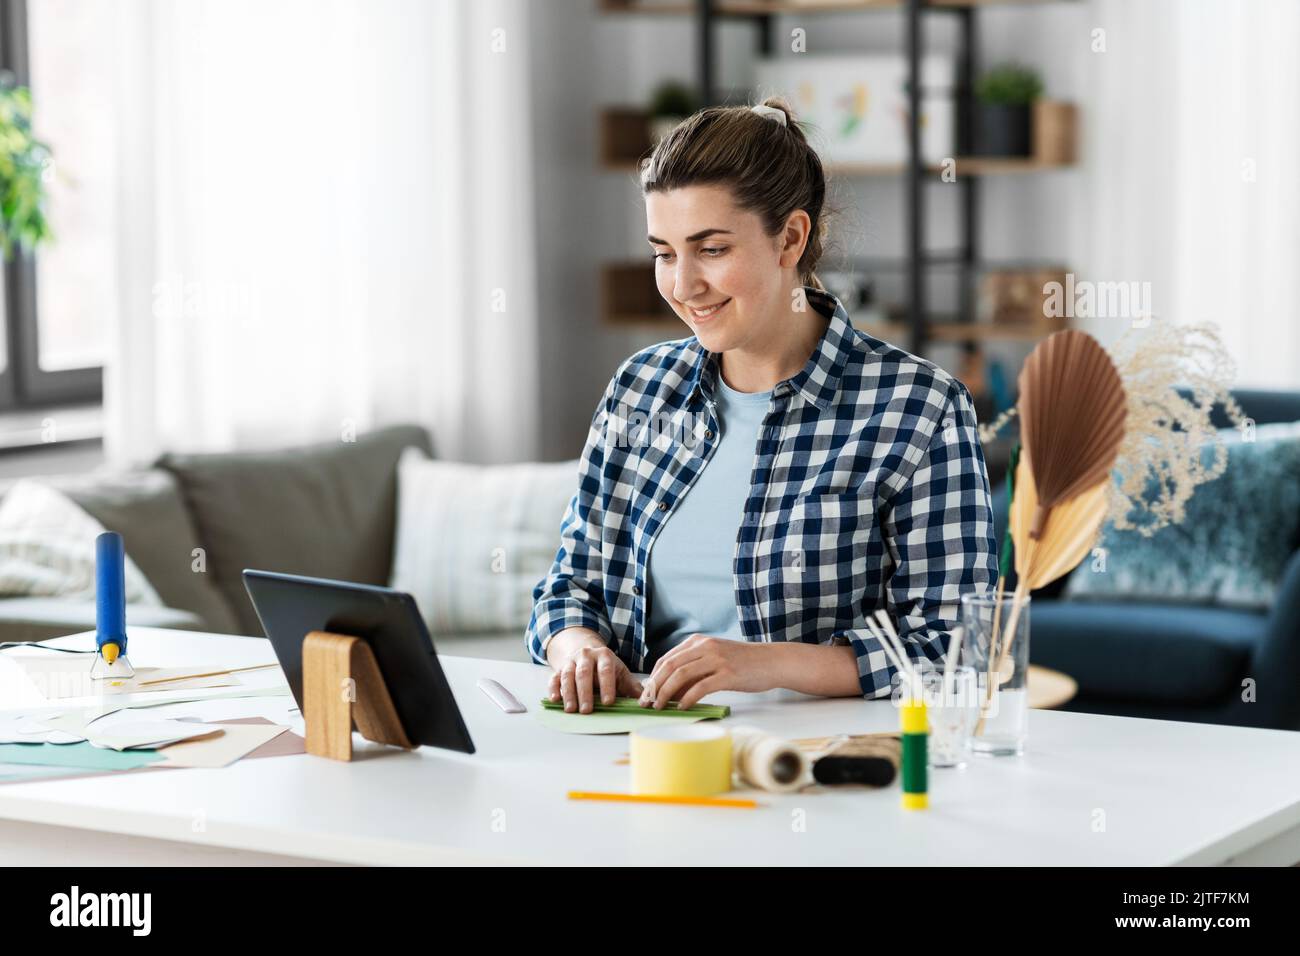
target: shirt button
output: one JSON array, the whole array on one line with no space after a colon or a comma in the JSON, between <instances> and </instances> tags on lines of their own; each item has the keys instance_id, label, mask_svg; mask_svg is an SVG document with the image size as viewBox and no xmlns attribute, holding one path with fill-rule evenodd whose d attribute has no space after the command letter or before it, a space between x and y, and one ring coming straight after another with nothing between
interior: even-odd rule
<instances>
[{"instance_id":1,"label":"shirt button","mask_svg":"<svg viewBox=\"0 0 1300 956\"><path fill-rule=\"evenodd\" d=\"M633 585L632 590L633 594L638 596L642 593L639 585Z\"/></svg>"},{"instance_id":2,"label":"shirt button","mask_svg":"<svg viewBox=\"0 0 1300 956\"><path fill-rule=\"evenodd\" d=\"M710 429L706 429L704 433L704 437L708 440L712 439L714 435L713 431Z\"/></svg>"},{"instance_id":3,"label":"shirt button","mask_svg":"<svg viewBox=\"0 0 1300 956\"><path fill-rule=\"evenodd\" d=\"M657 506L657 509L662 512L668 510L668 504L664 501L660 501Z\"/></svg>"}]
</instances>

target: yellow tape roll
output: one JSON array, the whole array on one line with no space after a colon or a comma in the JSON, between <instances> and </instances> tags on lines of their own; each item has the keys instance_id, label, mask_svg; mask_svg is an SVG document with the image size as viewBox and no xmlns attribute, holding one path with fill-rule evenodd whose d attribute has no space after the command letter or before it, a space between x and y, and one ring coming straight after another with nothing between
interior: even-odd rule
<instances>
[{"instance_id":1,"label":"yellow tape roll","mask_svg":"<svg viewBox=\"0 0 1300 956\"><path fill-rule=\"evenodd\" d=\"M678 723L676 718L666 717L663 725L637 730L631 734L630 757L633 793L678 796L708 796L731 790L732 740L726 728L710 723Z\"/></svg>"}]
</instances>

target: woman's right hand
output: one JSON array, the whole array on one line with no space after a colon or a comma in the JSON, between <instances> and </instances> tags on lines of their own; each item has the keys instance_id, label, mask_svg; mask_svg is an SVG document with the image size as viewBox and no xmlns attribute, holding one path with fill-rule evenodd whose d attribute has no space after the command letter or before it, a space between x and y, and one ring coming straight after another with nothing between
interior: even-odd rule
<instances>
[{"instance_id":1,"label":"woman's right hand","mask_svg":"<svg viewBox=\"0 0 1300 956\"><path fill-rule=\"evenodd\" d=\"M633 677L627 666L604 642L598 632L585 628L569 628L555 635L547 646L547 659L555 671L550 681L549 696L552 701L563 700L565 712L591 713L597 691L603 704L612 704L617 696L640 697L642 684Z\"/></svg>"}]
</instances>

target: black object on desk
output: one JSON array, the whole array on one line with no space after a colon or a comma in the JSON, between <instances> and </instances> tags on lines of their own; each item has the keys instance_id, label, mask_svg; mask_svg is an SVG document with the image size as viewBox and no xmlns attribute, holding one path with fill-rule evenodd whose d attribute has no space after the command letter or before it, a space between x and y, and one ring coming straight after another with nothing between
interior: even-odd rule
<instances>
[{"instance_id":1,"label":"black object on desk","mask_svg":"<svg viewBox=\"0 0 1300 956\"><path fill-rule=\"evenodd\" d=\"M837 746L813 763L813 777L819 783L826 785L855 784L882 787L892 784L897 775L901 757L901 741L898 733L857 735Z\"/></svg>"},{"instance_id":2,"label":"black object on desk","mask_svg":"<svg viewBox=\"0 0 1300 956\"><path fill-rule=\"evenodd\" d=\"M305 716L302 655L304 636L314 632L353 636L369 644L408 741L468 753L476 751L413 596L384 587L249 569L243 571L244 584L294 696Z\"/></svg>"}]
</instances>

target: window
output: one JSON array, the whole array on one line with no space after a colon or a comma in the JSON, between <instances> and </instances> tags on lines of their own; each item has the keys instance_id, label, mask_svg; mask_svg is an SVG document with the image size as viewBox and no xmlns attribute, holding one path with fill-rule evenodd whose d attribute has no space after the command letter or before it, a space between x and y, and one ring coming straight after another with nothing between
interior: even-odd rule
<instances>
[{"instance_id":1,"label":"window","mask_svg":"<svg viewBox=\"0 0 1300 956\"><path fill-rule=\"evenodd\" d=\"M86 0L0 0L0 67L32 90L35 134L52 148L55 163L49 184L49 220L55 239L32 253L17 249L3 268L3 335L0 341L0 408L32 408L59 404L98 403L102 397L102 368L117 301L114 250L116 223L114 182L116 149L111 96L113 85L112 4Z\"/></svg>"}]
</instances>

